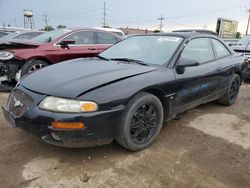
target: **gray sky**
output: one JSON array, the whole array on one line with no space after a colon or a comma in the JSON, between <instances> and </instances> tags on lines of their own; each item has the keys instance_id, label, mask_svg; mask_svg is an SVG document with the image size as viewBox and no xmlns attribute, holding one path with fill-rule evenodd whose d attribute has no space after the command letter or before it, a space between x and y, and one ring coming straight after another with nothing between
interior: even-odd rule
<instances>
[{"instance_id":1,"label":"gray sky","mask_svg":"<svg viewBox=\"0 0 250 188\"><path fill-rule=\"evenodd\" d=\"M153 29L157 29L159 25L159 20L156 19L160 17L161 13L165 19L163 21L164 26L163 31L170 31L174 29L203 28L206 23L207 29L215 30L217 17L223 17L239 21L239 31L244 33L246 29L246 25L248 17L247 8L250 8L250 0L165 0L155 0L151 1L141 0L128 0L124 1L118 0L105 0L107 9L106 10L107 15L106 19L109 26L114 27L135 27ZM15 21L17 26L23 27L23 18L22 13L23 9L29 9L33 10L35 24L37 29L43 28L45 24L42 15L45 11L48 15L49 25L56 26L60 24L66 25L69 27L85 26L90 27L94 26L96 27L101 26L103 15L103 8L104 0L22 0L0 0L0 24L3 24L15 26Z\"/></svg>"}]
</instances>

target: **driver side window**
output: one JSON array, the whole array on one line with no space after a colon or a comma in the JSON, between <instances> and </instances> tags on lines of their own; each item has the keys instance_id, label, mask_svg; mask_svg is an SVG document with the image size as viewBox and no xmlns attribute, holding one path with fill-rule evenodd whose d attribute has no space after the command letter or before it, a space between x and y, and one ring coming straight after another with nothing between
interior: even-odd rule
<instances>
[{"instance_id":1,"label":"driver side window","mask_svg":"<svg viewBox=\"0 0 250 188\"><path fill-rule=\"evenodd\" d=\"M88 31L83 31L75 33L74 33L65 38L64 40L71 40L75 41L75 44L78 45L90 44L94 44L94 32Z\"/></svg>"},{"instance_id":2,"label":"driver side window","mask_svg":"<svg viewBox=\"0 0 250 188\"><path fill-rule=\"evenodd\" d=\"M212 47L208 38L198 38L194 39L189 42L188 42L181 55L181 59L190 60L194 61L201 64L209 61L214 60L214 55Z\"/></svg>"}]
</instances>

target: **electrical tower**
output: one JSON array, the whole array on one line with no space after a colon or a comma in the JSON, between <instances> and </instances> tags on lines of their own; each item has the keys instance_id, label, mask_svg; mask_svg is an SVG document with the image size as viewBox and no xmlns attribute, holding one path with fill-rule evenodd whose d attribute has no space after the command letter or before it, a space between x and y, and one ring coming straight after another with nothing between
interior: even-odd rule
<instances>
[{"instance_id":1,"label":"electrical tower","mask_svg":"<svg viewBox=\"0 0 250 188\"><path fill-rule=\"evenodd\" d=\"M44 14L42 15L44 18L44 20L43 20L45 23L45 30L48 26L48 16L44 10Z\"/></svg>"},{"instance_id":2,"label":"electrical tower","mask_svg":"<svg viewBox=\"0 0 250 188\"><path fill-rule=\"evenodd\" d=\"M104 6L103 17L103 26L104 28L107 27L106 20L106 14L107 16L106 11L106 2L104 2Z\"/></svg>"},{"instance_id":3,"label":"electrical tower","mask_svg":"<svg viewBox=\"0 0 250 188\"><path fill-rule=\"evenodd\" d=\"M35 29L34 19L33 18L33 14L32 10L23 10L24 20L24 28L29 28L33 30Z\"/></svg>"},{"instance_id":4,"label":"electrical tower","mask_svg":"<svg viewBox=\"0 0 250 188\"><path fill-rule=\"evenodd\" d=\"M157 19L160 21L159 29L161 33L162 32L163 24L162 22L164 19L163 15L161 13L161 17Z\"/></svg>"},{"instance_id":5,"label":"electrical tower","mask_svg":"<svg viewBox=\"0 0 250 188\"><path fill-rule=\"evenodd\" d=\"M246 35L248 35L248 31L250 22L250 9L248 9L249 16L248 19L247 27L246 31Z\"/></svg>"}]
</instances>

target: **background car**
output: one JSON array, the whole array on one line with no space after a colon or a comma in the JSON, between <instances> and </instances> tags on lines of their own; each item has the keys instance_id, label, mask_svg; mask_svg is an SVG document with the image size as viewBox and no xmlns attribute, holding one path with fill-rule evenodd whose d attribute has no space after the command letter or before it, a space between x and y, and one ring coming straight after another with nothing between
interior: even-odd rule
<instances>
[{"instance_id":1,"label":"background car","mask_svg":"<svg viewBox=\"0 0 250 188\"><path fill-rule=\"evenodd\" d=\"M215 36L192 33L170 33L168 34L152 34L137 36L131 36L99 54L99 58L87 59L77 59L47 67L24 78L12 92L8 102L7 108L3 108L6 119L15 127L21 128L39 137L48 143L66 147L82 147L102 145L110 142L114 139L121 145L129 150L136 151L146 148L154 142L159 134L164 120L170 120L178 114L201 104L217 100L224 105L233 105L237 98L240 86L245 77L246 63L243 57L232 50L225 43Z\"/></svg>"},{"instance_id":2,"label":"background car","mask_svg":"<svg viewBox=\"0 0 250 188\"><path fill-rule=\"evenodd\" d=\"M121 37L115 34L108 32L100 30L88 28L84 28L80 29L60 29L49 32L44 33L28 41L15 41L15 45L21 48L0 52L0 65L1 69L0 76L3 84L14 84L19 81L20 77L52 64L71 59L83 57L91 57L95 56L115 43L121 40Z\"/></svg>"},{"instance_id":3,"label":"background car","mask_svg":"<svg viewBox=\"0 0 250 188\"><path fill-rule=\"evenodd\" d=\"M235 43L231 45L231 46L235 52L237 52L245 55L248 60L248 69L247 74L248 76L246 77L250 78L250 35L248 35L244 37Z\"/></svg>"},{"instance_id":4,"label":"background car","mask_svg":"<svg viewBox=\"0 0 250 188\"><path fill-rule=\"evenodd\" d=\"M218 33L215 32L210 30L200 29L186 29L182 30L175 30L172 32L184 32L191 33L189 32L195 33L210 34L216 36L218 36Z\"/></svg>"},{"instance_id":5,"label":"background car","mask_svg":"<svg viewBox=\"0 0 250 188\"><path fill-rule=\"evenodd\" d=\"M5 32L0 31L0 39L5 36L8 35L8 34L9 33Z\"/></svg>"},{"instance_id":6,"label":"background car","mask_svg":"<svg viewBox=\"0 0 250 188\"><path fill-rule=\"evenodd\" d=\"M111 32L118 35L122 37L125 35L123 31L119 29L115 28L110 28L96 27L95 29L103 30L104 31Z\"/></svg>"},{"instance_id":7,"label":"background car","mask_svg":"<svg viewBox=\"0 0 250 188\"><path fill-rule=\"evenodd\" d=\"M0 50L14 48L18 48L18 41L21 40L28 40L32 39L37 36L45 32L41 31L23 31L21 32L15 32L9 33L0 39ZM16 43L16 47L15 45Z\"/></svg>"}]
</instances>

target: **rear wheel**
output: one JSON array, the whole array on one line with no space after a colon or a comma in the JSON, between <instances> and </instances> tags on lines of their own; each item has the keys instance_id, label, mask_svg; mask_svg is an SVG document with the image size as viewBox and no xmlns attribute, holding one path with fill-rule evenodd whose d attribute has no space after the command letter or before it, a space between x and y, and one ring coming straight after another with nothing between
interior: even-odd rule
<instances>
[{"instance_id":1,"label":"rear wheel","mask_svg":"<svg viewBox=\"0 0 250 188\"><path fill-rule=\"evenodd\" d=\"M21 70L21 77L27 74L30 74L36 71L49 65L48 63L42 60L33 60L31 61L30 61L24 64Z\"/></svg>"},{"instance_id":2,"label":"rear wheel","mask_svg":"<svg viewBox=\"0 0 250 188\"><path fill-rule=\"evenodd\" d=\"M234 104L237 98L239 91L241 83L241 80L239 75L238 74L234 74L229 83L229 86L226 93L218 100L221 104L229 106Z\"/></svg>"},{"instance_id":3,"label":"rear wheel","mask_svg":"<svg viewBox=\"0 0 250 188\"><path fill-rule=\"evenodd\" d=\"M147 147L152 144L159 134L162 126L163 120L163 108L161 103L159 99L155 96L151 94L145 92L141 92L133 97L131 101L129 102L125 111L122 117L121 125L120 125L118 133L119 133L116 139L118 143L127 149L132 151L136 151L141 150Z\"/></svg>"}]
</instances>

